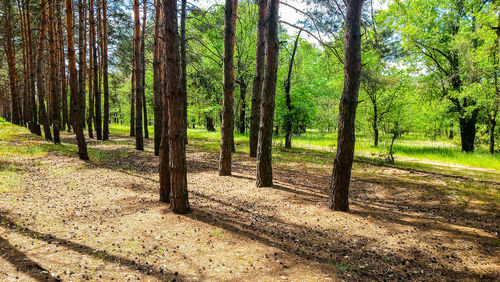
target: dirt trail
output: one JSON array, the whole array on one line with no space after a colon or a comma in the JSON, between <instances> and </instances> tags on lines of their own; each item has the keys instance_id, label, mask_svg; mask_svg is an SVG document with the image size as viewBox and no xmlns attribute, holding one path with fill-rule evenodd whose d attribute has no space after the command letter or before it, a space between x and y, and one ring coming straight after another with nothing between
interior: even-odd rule
<instances>
[{"instance_id":1,"label":"dirt trail","mask_svg":"<svg viewBox=\"0 0 500 282\"><path fill-rule=\"evenodd\" d=\"M188 145L189 186L192 214L175 216L164 203L157 202L158 176L158 159L152 155L152 142L146 142L146 152L134 151L131 138L111 135L112 142L89 142L93 161L84 162L58 151L49 152L45 157L20 156L0 157L0 169L13 164L23 177L18 188L0 195L0 280L84 280L88 279L125 281L129 280L273 280L313 281L324 280L498 280L500 276L500 203L470 194L466 197L452 192L460 180L430 174L368 164L357 164L354 169L351 213L330 212L326 203L331 167L311 164L275 164L275 185L270 188L255 188L255 160L241 154L235 156L233 177L217 176L217 155L200 151L199 140ZM492 190L500 188L493 184L472 182L468 184ZM73 136L65 135L62 142L73 142ZM17 146L24 146L28 140L15 140Z\"/></svg>"}]
</instances>

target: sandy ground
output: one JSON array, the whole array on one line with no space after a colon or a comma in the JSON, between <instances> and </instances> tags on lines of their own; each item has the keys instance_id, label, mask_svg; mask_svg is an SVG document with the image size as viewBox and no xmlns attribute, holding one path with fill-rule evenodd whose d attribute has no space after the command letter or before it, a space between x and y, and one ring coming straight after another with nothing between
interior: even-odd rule
<instances>
[{"instance_id":1,"label":"sandy ground","mask_svg":"<svg viewBox=\"0 0 500 282\"><path fill-rule=\"evenodd\" d=\"M332 167L306 163L276 164L274 169L275 185L269 188L255 188L255 160L239 152L234 156L233 176L221 177L217 175L217 154L201 151L201 140L193 140L188 147L188 177L192 214L174 215L166 205L158 201L158 159L152 155L152 141L146 142L146 152L136 152L129 137L111 135L112 142L89 141L89 147L101 156L87 163L54 150L44 157L22 156L0 156L0 170L13 165L22 176L22 181L8 192L0 193L0 280L61 280L65 281L92 280L139 280L148 281L191 280L214 281L222 280L291 281L346 280L416 280L420 281L443 280L500 280L500 203L473 193L463 196L453 189L459 185L469 185L492 191L500 189L500 185L494 182L485 182L364 163L355 163L351 193L351 213L333 212L327 209L327 196ZM32 139L10 141L21 147L44 142ZM71 135L63 135L63 142L74 142Z\"/></svg>"}]
</instances>

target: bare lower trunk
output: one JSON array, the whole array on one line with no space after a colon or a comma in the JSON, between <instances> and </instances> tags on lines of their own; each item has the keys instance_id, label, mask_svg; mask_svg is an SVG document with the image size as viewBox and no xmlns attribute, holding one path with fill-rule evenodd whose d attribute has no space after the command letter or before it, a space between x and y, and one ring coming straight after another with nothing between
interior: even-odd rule
<instances>
[{"instance_id":1,"label":"bare lower trunk","mask_svg":"<svg viewBox=\"0 0 500 282\"><path fill-rule=\"evenodd\" d=\"M265 57L265 43L266 21L265 19L267 11L267 0L259 0L259 18L257 35L256 56L255 76L253 81L252 98L250 122L250 134L249 138L250 156L255 158L257 155L257 150L260 118L262 87L264 77Z\"/></svg>"},{"instance_id":2,"label":"bare lower trunk","mask_svg":"<svg viewBox=\"0 0 500 282\"><path fill-rule=\"evenodd\" d=\"M177 13L176 0L164 0L165 29L164 34L166 73L165 82L167 86L166 94L168 99L168 133L170 166L171 188L171 208L173 212L181 214L190 212L190 208L188 199L187 180L187 172L184 135L185 127L183 115L183 103L184 99L180 83L180 58L178 40ZM162 133L167 135L167 132Z\"/></svg>"},{"instance_id":3,"label":"bare lower trunk","mask_svg":"<svg viewBox=\"0 0 500 282\"><path fill-rule=\"evenodd\" d=\"M16 67L15 52L11 25L12 21L11 15L12 11L11 5L9 0L4 0L4 9L5 13L4 20L4 27L6 52L8 65L8 71L10 83L11 95L11 111L12 117L11 119L14 124L20 125L22 120L22 113L20 103L19 91L18 84L18 77Z\"/></svg>"},{"instance_id":4,"label":"bare lower trunk","mask_svg":"<svg viewBox=\"0 0 500 282\"><path fill-rule=\"evenodd\" d=\"M245 121L246 113L246 98L247 86L245 81L241 81L239 85L240 85L240 104L239 123L239 131L240 135L245 133L246 125Z\"/></svg>"},{"instance_id":5,"label":"bare lower trunk","mask_svg":"<svg viewBox=\"0 0 500 282\"><path fill-rule=\"evenodd\" d=\"M233 111L234 99L234 53L235 35L238 0L226 0L225 9L225 28L223 70L224 68L223 95L223 106L221 132L220 160L219 165L219 175L224 176L232 175L231 174L232 151L234 130L234 115Z\"/></svg>"},{"instance_id":6,"label":"bare lower trunk","mask_svg":"<svg viewBox=\"0 0 500 282\"><path fill-rule=\"evenodd\" d=\"M301 31L299 31L295 41L294 46L289 64L288 74L287 79L285 82L285 96L286 100L287 112L285 119L285 124L284 128L285 132L285 148L290 149L292 145L291 140L293 126L292 107L290 90L291 92L291 82L293 65L298 44L298 39L299 41Z\"/></svg>"},{"instance_id":7,"label":"bare lower trunk","mask_svg":"<svg viewBox=\"0 0 500 282\"><path fill-rule=\"evenodd\" d=\"M102 29L103 35L102 40L102 44L103 80L104 107L103 126L103 140L109 140L109 96L108 73L108 38L107 40L108 35L107 28L107 0L102 0Z\"/></svg>"},{"instance_id":8,"label":"bare lower trunk","mask_svg":"<svg viewBox=\"0 0 500 282\"><path fill-rule=\"evenodd\" d=\"M58 66L57 61L57 53L56 30L56 22L58 19L55 14L55 10L56 0L49 1L50 4L49 8L49 52L50 68L51 102L51 113L53 129L53 140L55 144L60 144L60 115L59 92L60 90L57 81Z\"/></svg>"},{"instance_id":9,"label":"bare lower trunk","mask_svg":"<svg viewBox=\"0 0 500 282\"><path fill-rule=\"evenodd\" d=\"M470 115L472 116L460 117L459 119L460 127L461 143L462 151L467 152L473 152L474 150L474 145L475 141L476 131L475 124L476 126L477 113L474 113Z\"/></svg>"},{"instance_id":10,"label":"bare lower trunk","mask_svg":"<svg viewBox=\"0 0 500 282\"><path fill-rule=\"evenodd\" d=\"M344 46L345 50L344 81L344 88L340 102L337 150L332 176L331 188L329 196L329 208L332 210L345 211L349 211L348 197L355 143L355 117L359 91L361 68L361 35L360 31L361 13L363 0L351 0L347 2L347 12L345 26L345 31Z\"/></svg>"},{"instance_id":11,"label":"bare lower trunk","mask_svg":"<svg viewBox=\"0 0 500 282\"><path fill-rule=\"evenodd\" d=\"M79 91L78 86L78 76L76 66L76 56L74 48L74 39L73 0L65 0L67 36L68 57L68 61L70 76L70 88L72 99L74 106L72 107L73 113L73 126L77 141L78 147L78 153L81 160L89 160L84 133L84 109L83 105L85 96L84 92Z\"/></svg>"},{"instance_id":12,"label":"bare lower trunk","mask_svg":"<svg viewBox=\"0 0 500 282\"><path fill-rule=\"evenodd\" d=\"M97 2L95 2L96 6L97 14L96 18L97 24L96 33L97 39L96 45L94 51L94 88L95 124L96 136L97 140L102 140L102 126L101 89L100 76L101 58L98 54L100 47L100 43L102 42L101 31L101 23L100 7Z\"/></svg>"},{"instance_id":13,"label":"bare lower trunk","mask_svg":"<svg viewBox=\"0 0 500 282\"><path fill-rule=\"evenodd\" d=\"M489 149L490 154L494 154L495 152L495 133L496 121L494 120L490 120L490 125L489 134L490 136Z\"/></svg>"},{"instance_id":14,"label":"bare lower trunk","mask_svg":"<svg viewBox=\"0 0 500 282\"><path fill-rule=\"evenodd\" d=\"M256 183L257 187L269 187L273 185L272 166L272 137L275 103L276 85L278 66L279 47L278 36L278 26L279 0L270 0L268 6L268 26L267 39L266 62L266 71L264 81L264 86L262 94L262 102L258 148L257 161L257 178Z\"/></svg>"},{"instance_id":15,"label":"bare lower trunk","mask_svg":"<svg viewBox=\"0 0 500 282\"><path fill-rule=\"evenodd\" d=\"M181 11L180 34L180 39L181 73L181 90L185 98L183 102L183 108L184 112L183 114L184 118L184 122L186 127L184 139L186 144L188 143L187 132L188 123L187 122L187 74L186 67L187 69L186 48L186 42L187 44L186 35L186 26L185 28L186 20L186 0L181 0Z\"/></svg>"},{"instance_id":16,"label":"bare lower trunk","mask_svg":"<svg viewBox=\"0 0 500 282\"><path fill-rule=\"evenodd\" d=\"M46 33L47 29L47 16L46 12L47 0L41 0L41 26L39 38L38 50L36 72L37 84L37 88L39 104L39 112L40 124L42 124L44 129L45 140L52 141L52 136L49 123L45 105L45 101L46 93L45 83L43 75L43 69L44 49Z\"/></svg>"},{"instance_id":17,"label":"bare lower trunk","mask_svg":"<svg viewBox=\"0 0 500 282\"><path fill-rule=\"evenodd\" d=\"M153 85L154 97L154 152L155 156L160 156L160 145L162 141L162 98L162 94L164 90L162 85L163 67L163 63L162 59L160 55L162 49L160 46L161 42L160 39L160 35L162 32L163 15L161 3L161 0L155 0L155 25L154 34L153 67L153 73L154 87Z\"/></svg>"},{"instance_id":18,"label":"bare lower trunk","mask_svg":"<svg viewBox=\"0 0 500 282\"><path fill-rule=\"evenodd\" d=\"M209 116L207 116L205 117L206 121L206 130L210 132L214 132L215 130L214 124L214 120L213 117Z\"/></svg>"},{"instance_id":19,"label":"bare lower trunk","mask_svg":"<svg viewBox=\"0 0 500 282\"><path fill-rule=\"evenodd\" d=\"M142 72L142 61L140 53L141 53L141 27L139 13L139 0L134 0L133 10L134 12L134 47L135 77L135 101L136 105L135 112L136 115L135 120L135 128L136 146L136 150L144 150L143 138L142 125L142 93L141 89L143 85L142 80L143 77Z\"/></svg>"},{"instance_id":20,"label":"bare lower trunk","mask_svg":"<svg viewBox=\"0 0 500 282\"><path fill-rule=\"evenodd\" d=\"M149 138L148 124L147 111L147 107L145 93L145 67L146 69L145 60L145 38L146 28L147 10L146 8L147 4L147 0L143 0L143 20L141 36L141 65L142 81L141 92L143 111L144 132L144 136L145 138Z\"/></svg>"}]
</instances>

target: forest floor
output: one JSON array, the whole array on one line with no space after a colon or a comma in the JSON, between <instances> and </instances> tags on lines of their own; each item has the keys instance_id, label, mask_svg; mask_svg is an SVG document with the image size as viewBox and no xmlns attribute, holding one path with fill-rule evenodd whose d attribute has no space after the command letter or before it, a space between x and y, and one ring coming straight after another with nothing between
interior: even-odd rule
<instances>
[{"instance_id":1,"label":"forest floor","mask_svg":"<svg viewBox=\"0 0 500 282\"><path fill-rule=\"evenodd\" d=\"M350 197L351 213L333 212L327 209L327 197L333 160L322 152L276 150L274 171L275 186L268 188L255 188L256 161L237 148L233 163L233 176L221 177L217 174L218 162L217 143L201 139L191 139L188 148L188 185L192 214L174 215L165 204L158 202L158 158L153 156L151 140L147 140L145 153L134 150L134 139L112 133L111 140L104 142L88 139L91 161L80 161L77 156L74 135L62 134L63 145L53 145L21 128L0 121L0 280L138 280L291 280L296 281L341 280L483 280L498 281L500 277L500 178L497 172L471 177L437 169L430 171L359 160L354 165Z\"/></svg>"}]
</instances>

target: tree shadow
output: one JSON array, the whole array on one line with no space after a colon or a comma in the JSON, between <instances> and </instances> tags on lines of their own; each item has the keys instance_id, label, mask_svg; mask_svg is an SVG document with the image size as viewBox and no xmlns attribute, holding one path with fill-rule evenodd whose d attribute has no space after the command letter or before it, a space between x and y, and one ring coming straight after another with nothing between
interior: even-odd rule
<instances>
[{"instance_id":1,"label":"tree shadow","mask_svg":"<svg viewBox=\"0 0 500 282\"><path fill-rule=\"evenodd\" d=\"M53 277L52 274L37 263L31 259L25 254L10 244L8 240L0 236L0 257L6 260L14 266L15 266L17 271L23 272L32 278L38 281L61 281L61 279Z\"/></svg>"},{"instance_id":2,"label":"tree shadow","mask_svg":"<svg viewBox=\"0 0 500 282\"><path fill-rule=\"evenodd\" d=\"M185 280L186 278L176 272L174 273L162 268L158 270L151 265L145 265L124 257L111 254L104 250L100 250L68 240L51 235L52 234L41 233L20 225L11 220L8 216L1 212L0 213L0 224L10 230L31 238L41 240L50 243L56 243L80 254L90 256L106 262L126 267L132 271L137 271L148 276L153 276L161 280ZM6 243L8 248L11 245L4 239L5 242L0 241L0 246L3 251ZM23 254L16 254L18 258L24 259L25 255ZM12 259L12 264L19 261L16 259ZM44 271L41 267L33 266ZM45 281L43 278L39 281Z\"/></svg>"}]
</instances>

